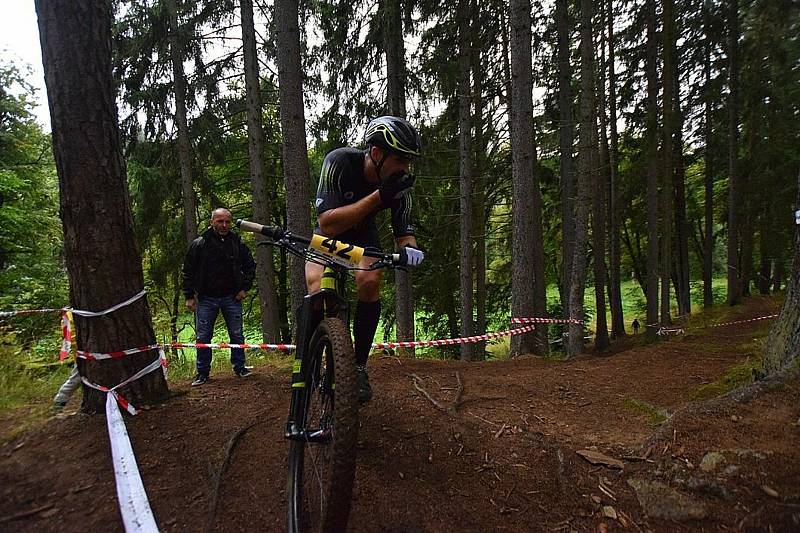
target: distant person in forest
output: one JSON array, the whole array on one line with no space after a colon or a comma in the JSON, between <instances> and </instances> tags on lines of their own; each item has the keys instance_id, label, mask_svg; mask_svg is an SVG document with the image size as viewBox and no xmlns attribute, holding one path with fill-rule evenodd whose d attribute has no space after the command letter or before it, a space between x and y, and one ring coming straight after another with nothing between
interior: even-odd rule
<instances>
[{"instance_id":1,"label":"distant person in forest","mask_svg":"<svg viewBox=\"0 0 800 533\"><path fill-rule=\"evenodd\" d=\"M242 301L252 286L255 275L255 263L249 249L231 229L232 215L228 209L220 207L213 210L209 228L189 245L183 267L183 288L187 308L196 314L196 335L198 343L211 343L215 323L220 310L225 321L231 343L239 344L244 343L242 311ZM196 375L191 386L199 386L208 382L212 359L211 348L197 348ZM243 348L232 348L230 358L234 373L239 377L246 377L252 373L245 365L245 354Z\"/></svg>"},{"instance_id":2,"label":"distant person in forest","mask_svg":"<svg viewBox=\"0 0 800 533\"><path fill-rule=\"evenodd\" d=\"M638 334L639 328L640 328L640 324L638 320L638 318L634 318L632 325L634 332L634 334Z\"/></svg>"},{"instance_id":3,"label":"distant person in forest","mask_svg":"<svg viewBox=\"0 0 800 533\"><path fill-rule=\"evenodd\" d=\"M396 246L408 265L418 266L424 258L424 253L418 248L411 220L411 199L409 192L416 180L409 172L412 161L420 155L421 139L416 129L405 119L392 116L382 116L371 121L367 127L364 139L365 149L345 147L334 150L326 155L322 167L315 205L318 217L316 233L362 247L381 248L375 218L378 212L385 209L391 209L391 223ZM355 271L358 300L353 323L353 331L359 401L364 404L373 397L366 368L367 360L380 317L381 307L379 290L381 273L377 271ZM308 262L306 266L306 281L310 293L319 290L323 266ZM367 267L374 259L364 257L361 267Z\"/></svg>"}]
</instances>

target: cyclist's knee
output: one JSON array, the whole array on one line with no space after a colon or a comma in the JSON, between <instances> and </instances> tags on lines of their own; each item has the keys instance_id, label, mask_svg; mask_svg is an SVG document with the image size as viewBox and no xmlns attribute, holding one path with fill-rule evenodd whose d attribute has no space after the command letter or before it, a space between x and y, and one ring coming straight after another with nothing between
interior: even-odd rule
<instances>
[{"instance_id":1,"label":"cyclist's knee","mask_svg":"<svg viewBox=\"0 0 800 533\"><path fill-rule=\"evenodd\" d=\"M305 268L305 274L308 294L310 294L319 290L320 286L320 282L323 270L323 266L312 263L306 263Z\"/></svg>"},{"instance_id":2,"label":"cyclist's knee","mask_svg":"<svg viewBox=\"0 0 800 533\"><path fill-rule=\"evenodd\" d=\"M380 295L380 273L376 271L371 272L361 272L356 280L357 284L357 292L359 300L364 301L374 301L378 299Z\"/></svg>"}]
</instances>

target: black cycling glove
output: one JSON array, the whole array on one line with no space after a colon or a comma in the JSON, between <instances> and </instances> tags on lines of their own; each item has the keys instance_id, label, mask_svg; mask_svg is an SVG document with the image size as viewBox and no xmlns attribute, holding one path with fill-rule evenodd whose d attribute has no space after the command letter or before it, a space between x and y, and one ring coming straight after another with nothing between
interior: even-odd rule
<instances>
[{"instance_id":1,"label":"black cycling glove","mask_svg":"<svg viewBox=\"0 0 800 533\"><path fill-rule=\"evenodd\" d=\"M390 207L394 201L402 196L405 191L413 187L415 180L414 176L402 171L390 175L384 180L379 187L379 192L381 201L384 207Z\"/></svg>"}]
</instances>

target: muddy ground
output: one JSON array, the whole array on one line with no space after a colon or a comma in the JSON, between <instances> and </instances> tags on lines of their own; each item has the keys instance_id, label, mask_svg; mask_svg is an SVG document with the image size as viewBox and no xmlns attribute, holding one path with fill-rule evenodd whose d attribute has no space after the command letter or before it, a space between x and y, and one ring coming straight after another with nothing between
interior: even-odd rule
<instances>
[{"instance_id":1,"label":"muddy ground","mask_svg":"<svg viewBox=\"0 0 800 533\"><path fill-rule=\"evenodd\" d=\"M800 531L800 381L795 375L776 383L759 382L723 399L697 400L698 388L719 381L731 367L756 357L771 322L758 321L717 328L702 327L711 317L692 318L684 333L654 345L644 345L642 335L616 343L610 356L588 354L566 362L534 357L497 362L467 363L374 356L369 364L376 398L362 410L355 493L350 522L352 531L430 532L447 531ZM289 374L259 366L250 379L218 374L203 388L174 383L175 398L126 421L144 483L157 521L162 531L281 531L284 526L287 446L282 436L289 395ZM0 447L0 531L121 531L105 417L67 413L8 441ZM777 312L777 300L753 297L742 307L725 313L728 321ZM412 375L418 376L429 395L444 405L455 398L458 373L464 384L463 396L455 412L442 411L414 387ZM240 433L219 483L214 507L215 483L229 440ZM593 464L578 453L603 453L611 465ZM10 431L13 420L4 420L0 432Z\"/></svg>"}]
</instances>

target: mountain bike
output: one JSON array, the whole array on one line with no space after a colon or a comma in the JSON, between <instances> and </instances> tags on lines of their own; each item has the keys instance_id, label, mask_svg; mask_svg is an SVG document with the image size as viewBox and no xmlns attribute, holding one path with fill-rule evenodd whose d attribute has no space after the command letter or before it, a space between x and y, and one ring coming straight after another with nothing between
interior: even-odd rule
<instances>
[{"instance_id":1,"label":"mountain bike","mask_svg":"<svg viewBox=\"0 0 800 533\"><path fill-rule=\"evenodd\" d=\"M359 403L357 397L354 350L349 331L349 306L346 295L346 281L352 271L405 267L403 255L362 248L316 234L310 239L293 234L281 228L266 226L240 219L235 223L240 229L267 236L272 241L263 241L258 245L276 245L297 256L324 266L320 289L306 296L296 313L296 348L292 375L290 408L284 435L289 440L288 507L288 530L293 533L301 531L345 531L348 521L354 484ZM377 259L367 268L359 267L363 256Z\"/></svg>"}]
</instances>

